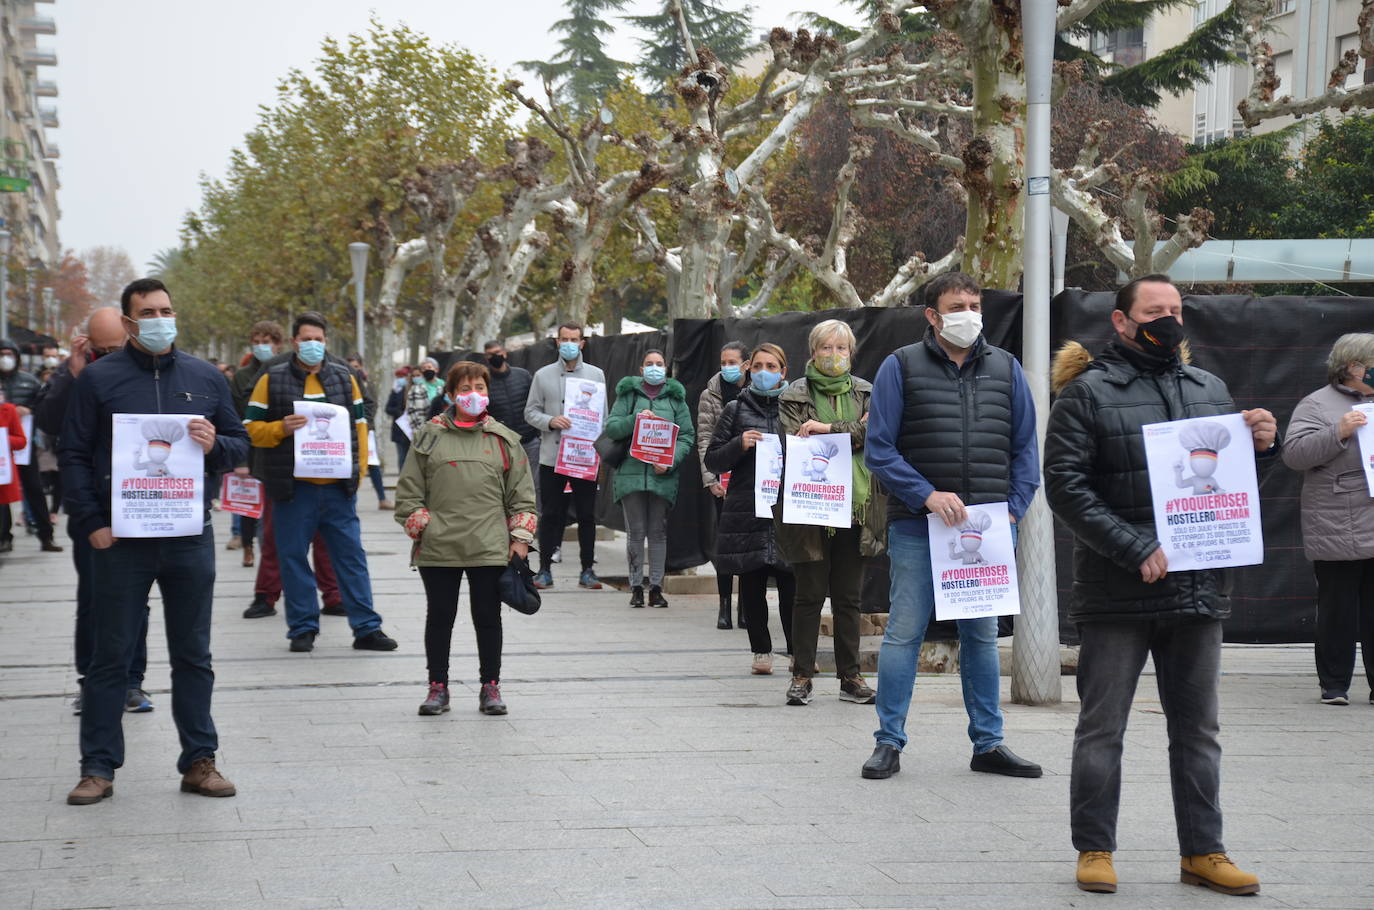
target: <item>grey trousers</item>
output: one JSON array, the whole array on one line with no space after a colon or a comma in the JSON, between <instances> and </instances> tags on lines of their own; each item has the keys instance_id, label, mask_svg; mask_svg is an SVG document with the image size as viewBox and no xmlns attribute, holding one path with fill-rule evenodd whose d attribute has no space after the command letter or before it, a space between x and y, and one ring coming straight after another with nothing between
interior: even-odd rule
<instances>
[{"instance_id":1,"label":"grey trousers","mask_svg":"<svg viewBox=\"0 0 1374 910\"><path fill-rule=\"evenodd\" d=\"M1081 643L1077 682L1081 705L1073 750L1070 793L1073 846L1080 851L1115 851L1124 735L1135 690L1147 656L1153 657L1169 742L1169 766L1180 855L1224 852L1219 798L1221 749L1219 744L1218 691L1222 625L1218 619L1190 622L1117 621L1080 623Z\"/></svg>"},{"instance_id":2,"label":"grey trousers","mask_svg":"<svg viewBox=\"0 0 1374 910\"><path fill-rule=\"evenodd\" d=\"M666 499L646 491L636 491L626 494L621 501L627 529L627 554L629 583L633 586L641 584L643 578L645 538L648 540L649 582L651 586L661 586L665 571L667 547L667 518L670 505Z\"/></svg>"}]
</instances>

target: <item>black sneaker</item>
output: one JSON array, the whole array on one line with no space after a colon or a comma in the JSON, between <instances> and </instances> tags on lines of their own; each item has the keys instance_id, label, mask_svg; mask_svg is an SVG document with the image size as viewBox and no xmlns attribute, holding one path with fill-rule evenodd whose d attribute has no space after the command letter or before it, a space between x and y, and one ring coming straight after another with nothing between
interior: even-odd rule
<instances>
[{"instance_id":1,"label":"black sneaker","mask_svg":"<svg viewBox=\"0 0 1374 910\"><path fill-rule=\"evenodd\" d=\"M813 684L810 678L798 676L794 676L786 694L786 703L790 706L803 706L809 704L812 698Z\"/></svg>"},{"instance_id":2,"label":"black sneaker","mask_svg":"<svg viewBox=\"0 0 1374 910\"><path fill-rule=\"evenodd\" d=\"M396 650L398 646L397 642L389 637L382 630L378 629L355 638L353 644L353 648L359 650L388 651Z\"/></svg>"},{"instance_id":3,"label":"black sneaker","mask_svg":"<svg viewBox=\"0 0 1374 910\"><path fill-rule=\"evenodd\" d=\"M861 776L866 779L887 779L900 771L900 750L889 744L879 743L870 758L862 766Z\"/></svg>"},{"instance_id":4,"label":"black sneaker","mask_svg":"<svg viewBox=\"0 0 1374 910\"><path fill-rule=\"evenodd\" d=\"M295 636L290 639L290 643L289 650L293 652L308 652L313 651L314 645L317 633L308 631Z\"/></svg>"},{"instance_id":5,"label":"black sneaker","mask_svg":"<svg viewBox=\"0 0 1374 910\"><path fill-rule=\"evenodd\" d=\"M418 712L419 716L432 716L441 714L450 710L448 687L445 683L430 683L426 699L419 707Z\"/></svg>"},{"instance_id":6,"label":"black sneaker","mask_svg":"<svg viewBox=\"0 0 1374 910\"><path fill-rule=\"evenodd\" d=\"M243 614L243 618L260 618L278 615L274 605L266 601L261 595L255 597L250 607L245 610Z\"/></svg>"},{"instance_id":7,"label":"black sneaker","mask_svg":"<svg viewBox=\"0 0 1374 910\"><path fill-rule=\"evenodd\" d=\"M1334 690L1323 691L1320 700L1322 704L1337 706L1345 706L1349 704L1348 693ZM1371 696L1371 700L1374 701L1374 696Z\"/></svg>"},{"instance_id":8,"label":"black sneaker","mask_svg":"<svg viewBox=\"0 0 1374 910\"><path fill-rule=\"evenodd\" d=\"M632 588L631 597L629 605L632 608L645 608L644 587L637 585Z\"/></svg>"},{"instance_id":9,"label":"black sneaker","mask_svg":"<svg viewBox=\"0 0 1374 910\"><path fill-rule=\"evenodd\" d=\"M344 617L348 614L342 604L335 604L333 605L326 605L322 607L321 612L323 615Z\"/></svg>"},{"instance_id":10,"label":"black sneaker","mask_svg":"<svg viewBox=\"0 0 1374 910\"><path fill-rule=\"evenodd\" d=\"M498 683L494 681L483 684L479 696L479 711L484 714L491 715L504 715L508 713L508 709L501 696Z\"/></svg>"},{"instance_id":11,"label":"black sneaker","mask_svg":"<svg viewBox=\"0 0 1374 910\"><path fill-rule=\"evenodd\" d=\"M970 768L974 771L999 774L1007 776L1030 778L1040 778L1043 772L1039 765L1021 758L1004 745L1000 745L989 751L976 754L971 759Z\"/></svg>"},{"instance_id":12,"label":"black sneaker","mask_svg":"<svg viewBox=\"0 0 1374 910\"><path fill-rule=\"evenodd\" d=\"M660 586L654 585L650 589L649 603L651 607L662 608L666 608L670 605L664 597Z\"/></svg>"}]
</instances>

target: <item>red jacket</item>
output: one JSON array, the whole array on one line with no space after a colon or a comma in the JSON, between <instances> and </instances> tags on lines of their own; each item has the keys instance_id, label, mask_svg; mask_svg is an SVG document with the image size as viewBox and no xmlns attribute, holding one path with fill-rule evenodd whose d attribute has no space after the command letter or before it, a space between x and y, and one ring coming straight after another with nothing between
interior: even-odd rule
<instances>
[{"instance_id":1,"label":"red jacket","mask_svg":"<svg viewBox=\"0 0 1374 910\"><path fill-rule=\"evenodd\" d=\"M14 454L24 449L27 442L15 405L4 403L0 405L0 431L7 431L11 455L11 483L0 485L0 505L7 505L22 500L22 494L17 465L13 463Z\"/></svg>"}]
</instances>

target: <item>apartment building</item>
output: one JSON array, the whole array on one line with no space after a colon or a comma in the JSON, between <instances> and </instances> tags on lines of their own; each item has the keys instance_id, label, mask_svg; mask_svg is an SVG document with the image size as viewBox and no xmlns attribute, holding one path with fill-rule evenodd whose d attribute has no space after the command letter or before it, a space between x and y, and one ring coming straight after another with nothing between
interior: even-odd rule
<instances>
[{"instance_id":1,"label":"apartment building","mask_svg":"<svg viewBox=\"0 0 1374 910\"><path fill-rule=\"evenodd\" d=\"M59 127L58 111L50 99L58 97L58 87L50 75L57 64L56 52L39 46L39 38L56 34L56 23L49 13L54 0L0 0L0 115L0 216L11 235L10 261L31 268L55 267L61 259L58 225L60 214L57 196L60 183L57 174L58 145L49 139L48 130Z\"/></svg>"}]
</instances>

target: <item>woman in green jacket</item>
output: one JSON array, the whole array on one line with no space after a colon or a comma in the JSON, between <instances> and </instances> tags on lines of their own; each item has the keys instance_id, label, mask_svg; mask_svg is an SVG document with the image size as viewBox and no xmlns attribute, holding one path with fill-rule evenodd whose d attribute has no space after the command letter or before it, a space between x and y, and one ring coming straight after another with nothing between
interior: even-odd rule
<instances>
[{"instance_id":1,"label":"woman in green jacket","mask_svg":"<svg viewBox=\"0 0 1374 910\"><path fill-rule=\"evenodd\" d=\"M499 688L503 636L498 580L512 556L526 557L536 528L533 482L519 435L487 414L489 372L484 365L460 361L449 372L444 391L454 405L418 429L397 484L395 517L414 541L411 564L420 572L427 599L425 643L430 685L419 715L437 715L449 710L448 676L450 647L462 576L467 574L471 615L477 638L480 669L479 711L486 714L507 714Z\"/></svg>"},{"instance_id":2,"label":"woman in green jacket","mask_svg":"<svg viewBox=\"0 0 1374 910\"><path fill-rule=\"evenodd\" d=\"M667 517L677 497L679 482L678 468L693 447L695 435L684 387L676 380L666 378L666 362L661 351L651 349L643 357L640 376L625 376L616 386L616 399L603 430L612 439L631 441L637 416L668 420L679 428L671 466L650 464L630 456L615 470L613 494L624 510L627 535L627 557L630 581L633 586L630 607L644 608L644 541L648 538L649 574L649 604L655 607L668 607L662 591L667 551Z\"/></svg>"}]
</instances>

